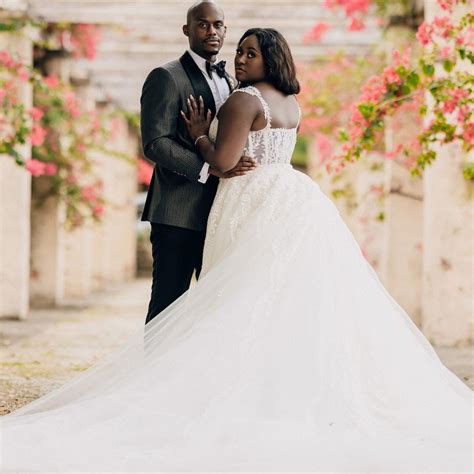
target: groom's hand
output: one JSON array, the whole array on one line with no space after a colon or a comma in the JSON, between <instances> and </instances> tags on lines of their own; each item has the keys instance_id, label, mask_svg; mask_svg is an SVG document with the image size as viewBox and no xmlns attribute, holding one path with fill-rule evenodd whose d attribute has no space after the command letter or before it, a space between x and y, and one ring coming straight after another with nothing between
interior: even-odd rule
<instances>
[{"instance_id":1,"label":"groom's hand","mask_svg":"<svg viewBox=\"0 0 474 474\"><path fill-rule=\"evenodd\" d=\"M257 161L253 158L246 156L242 156L236 166L232 169L224 173L219 172L210 167L209 173L214 175L220 178L226 179L244 175L251 171L255 170L258 165Z\"/></svg>"}]
</instances>

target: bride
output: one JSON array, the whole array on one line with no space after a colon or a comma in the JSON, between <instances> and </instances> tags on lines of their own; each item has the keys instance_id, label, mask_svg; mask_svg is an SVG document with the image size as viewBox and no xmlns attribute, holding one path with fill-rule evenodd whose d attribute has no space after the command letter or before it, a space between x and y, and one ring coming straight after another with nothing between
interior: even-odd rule
<instances>
[{"instance_id":1,"label":"bride","mask_svg":"<svg viewBox=\"0 0 474 474\"><path fill-rule=\"evenodd\" d=\"M299 89L291 54L283 37L273 29L251 29L239 41L235 62L237 78L241 83L210 124L201 99L190 98L188 115L182 115L205 160L222 172L233 167L243 153L257 158L258 169L241 177L221 181L208 222L202 275L197 284L147 325L125 347L64 386L2 419L2 472L73 471L153 472L174 471L244 471L471 472L472 392L442 365L429 343L382 286L332 203L312 180L290 166L300 114L294 95Z\"/></svg>"}]
</instances>

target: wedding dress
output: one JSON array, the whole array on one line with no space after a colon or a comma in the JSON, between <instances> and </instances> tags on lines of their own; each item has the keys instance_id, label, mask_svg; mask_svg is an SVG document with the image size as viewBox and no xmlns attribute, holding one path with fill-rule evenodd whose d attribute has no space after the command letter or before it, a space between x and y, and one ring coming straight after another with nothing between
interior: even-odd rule
<instances>
[{"instance_id":1,"label":"wedding dress","mask_svg":"<svg viewBox=\"0 0 474 474\"><path fill-rule=\"evenodd\" d=\"M261 166L245 176L221 181L209 218L202 275L197 284L146 326L126 346L64 386L5 417L2 424L2 472L48 472L99 471L126 472L201 471L472 472L472 392L442 365L429 343L383 287L332 203L311 179L291 167L290 160L296 140L296 129L272 129L270 109L256 88L249 87L234 93L249 93L261 102L268 124L263 130L250 132L245 153L255 157ZM209 136L215 137L218 122L214 119Z\"/></svg>"}]
</instances>

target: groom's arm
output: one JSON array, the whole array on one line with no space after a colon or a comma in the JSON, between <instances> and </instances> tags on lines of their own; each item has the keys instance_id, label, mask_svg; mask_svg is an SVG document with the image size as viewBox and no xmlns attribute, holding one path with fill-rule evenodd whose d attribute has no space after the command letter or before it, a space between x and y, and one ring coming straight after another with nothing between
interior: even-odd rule
<instances>
[{"instance_id":1,"label":"groom's arm","mask_svg":"<svg viewBox=\"0 0 474 474\"><path fill-rule=\"evenodd\" d=\"M180 108L179 93L174 79L166 69L156 68L149 74L144 84L141 97L141 130L143 151L146 157L160 166L172 172L182 176L193 182L203 181L200 177L205 162L195 153L185 148L177 141L176 136L180 114Z\"/></svg>"}]
</instances>

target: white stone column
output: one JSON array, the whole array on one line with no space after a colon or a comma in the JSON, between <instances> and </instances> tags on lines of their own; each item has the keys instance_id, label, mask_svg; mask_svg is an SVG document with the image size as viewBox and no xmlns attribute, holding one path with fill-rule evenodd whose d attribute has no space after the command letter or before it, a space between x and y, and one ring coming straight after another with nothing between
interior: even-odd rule
<instances>
[{"instance_id":1,"label":"white stone column","mask_svg":"<svg viewBox=\"0 0 474 474\"><path fill-rule=\"evenodd\" d=\"M109 278L113 281L124 281L133 278L136 272L136 220L135 197L137 190L137 168L135 163L130 163L122 159L110 157L113 167L110 175L112 179L108 181L107 194L109 202L110 222L109 242L113 252ZM118 134L117 141L115 145L117 150L124 152L133 158L137 152L137 138L129 133L127 125L123 123L123 131Z\"/></svg>"},{"instance_id":2,"label":"white stone column","mask_svg":"<svg viewBox=\"0 0 474 474\"><path fill-rule=\"evenodd\" d=\"M65 292L65 230L64 226L65 216L64 206L57 197L52 196L45 200L43 196L48 189L49 183L48 178L41 177L34 180L32 190L31 235L31 281L30 302L32 306L47 306L59 304L63 300ZM55 57L50 59L46 65L47 74L54 74L67 81L69 77L69 60Z\"/></svg>"},{"instance_id":3,"label":"white stone column","mask_svg":"<svg viewBox=\"0 0 474 474\"><path fill-rule=\"evenodd\" d=\"M384 167L384 177L386 194L384 206L383 247L381 254L381 265L384 284L389 292L406 311L418 326L421 322L421 306L422 254L421 250L422 232L422 206L423 196L421 179L413 177L405 165L396 161L386 160ZM414 137L418 126L415 120L415 114L405 111L403 117L386 118L385 146L387 151L392 151L397 143L403 143ZM387 58L391 61L392 51L410 38L409 28L404 26L391 26L386 34L385 43ZM398 120L398 126L392 126L394 120Z\"/></svg>"},{"instance_id":4,"label":"white stone column","mask_svg":"<svg viewBox=\"0 0 474 474\"><path fill-rule=\"evenodd\" d=\"M389 191L385 199L385 217L383 237L382 263L384 284L389 292L395 299L408 313L418 326L421 322L421 311L422 233L422 224L423 200L420 179L412 177L407 169L394 162L386 162L385 167L386 187Z\"/></svg>"},{"instance_id":5,"label":"white stone column","mask_svg":"<svg viewBox=\"0 0 474 474\"><path fill-rule=\"evenodd\" d=\"M103 288L107 283L124 281L134 277L136 270L136 225L135 196L137 188L137 170L135 165L117 157L108 155L102 152L94 152L94 157L96 173L104 182L104 197L107 202L101 224L94 225L93 234L92 284L94 289ZM130 134L125 123L123 123L122 129L107 146L111 148L134 157L137 151L138 138Z\"/></svg>"},{"instance_id":6,"label":"white stone column","mask_svg":"<svg viewBox=\"0 0 474 474\"><path fill-rule=\"evenodd\" d=\"M84 297L90 294L92 290L92 267L93 223L86 222L78 228L65 232L64 249L64 298L77 297ZM86 72L74 63L70 63L71 69L71 82L74 86L75 91L83 106L87 111L92 111L95 106L93 92L93 88L89 83Z\"/></svg>"},{"instance_id":7,"label":"white stone column","mask_svg":"<svg viewBox=\"0 0 474 474\"><path fill-rule=\"evenodd\" d=\"M473 282L474 264L474 183L466 181L462 174L463 165L468 161L474 161L474 152L469 155L456 143L437 147L438 155L435 161L424 173L424 210L423 303L422 325L423 331L433 344L449 346L465 345L474 342L474 306L473 302L474 286ZM431 21L435 15L440 15L441 11L435 2L425 1L426 15L427 20ZM458 66L474 72L474 68L467 62ZM467 6L461 7L454 14L460 15L467 11Z\"/></svg>"},{"instance_id":8,"label":"white stone column","mask_svg":"<svg viewBox=\"0 0 474 474\"><path fill-rule=\"evenodd\" d=\"M25 318L28 312L29 306L28 296L29 292L30 234L30 215L31 175L23 168L16 164L13 157L5 156L0 156L0 317L5 316ZM14 33L0 33L0 49L6 49L15 55L19 55L27 65L32 63L32 48L31 41L25 37ZM30 84L18 83L21 100L27 107L31 106L32 98L32 92ZM29 159L31 152L30 145L26 145L21 148L21 153L24 159Z\"/></svg>"},{"instance_id":9,"label":"white stone column","mask_svg":"<svg viewBox=\"0 0 474 474\"><path fill-rule=\"evenodd\" d=\"M92 275L92 290L99 290L105 288L110 280L111 269L113 258L113 252L110 243L112 235L110 213L110 208L106 204L102 222L92 225L92 267L91 271ZM96 173L102 180L104 184L104 192L105 196L109 186L108 182L113 169L112 162L113 159L98 151L93 151L92 154L95 164Z\"/></svg>"},{"instance_id":10,"label":"white stone column","mask_svg":"<svg viewBox=\"0 0 474 474\"><path fill-rule=\"evenodd\" d=\"M31 266L30 299L31 305L35 307L50 306L58 304L64 299L64 286L65 254L64 250L65 236L64 222L65 218L64 207L57 197L50 197L43 201L41 196L48 190L49 182L47 178L40 177L34 179L31 215Z\"/></svg>"},{"instance_id":11,"label":"white stone column","mask_svg":"<svg viewBox=\"0 0 474 474\"><path fill-rule=\"evenodd\" d=\"M423 331L433 344L451 346L468 344L474 342L474 306L473 302L474 288L473 282L474 260L474 186L472 182L467 182L462 175L462 167L466 160L466 155L458 145L451 144L440 149L437 159L425 172L424 181L424 233L423 288L423 306L422 325Z\"/></svg>"}]
</instances>

